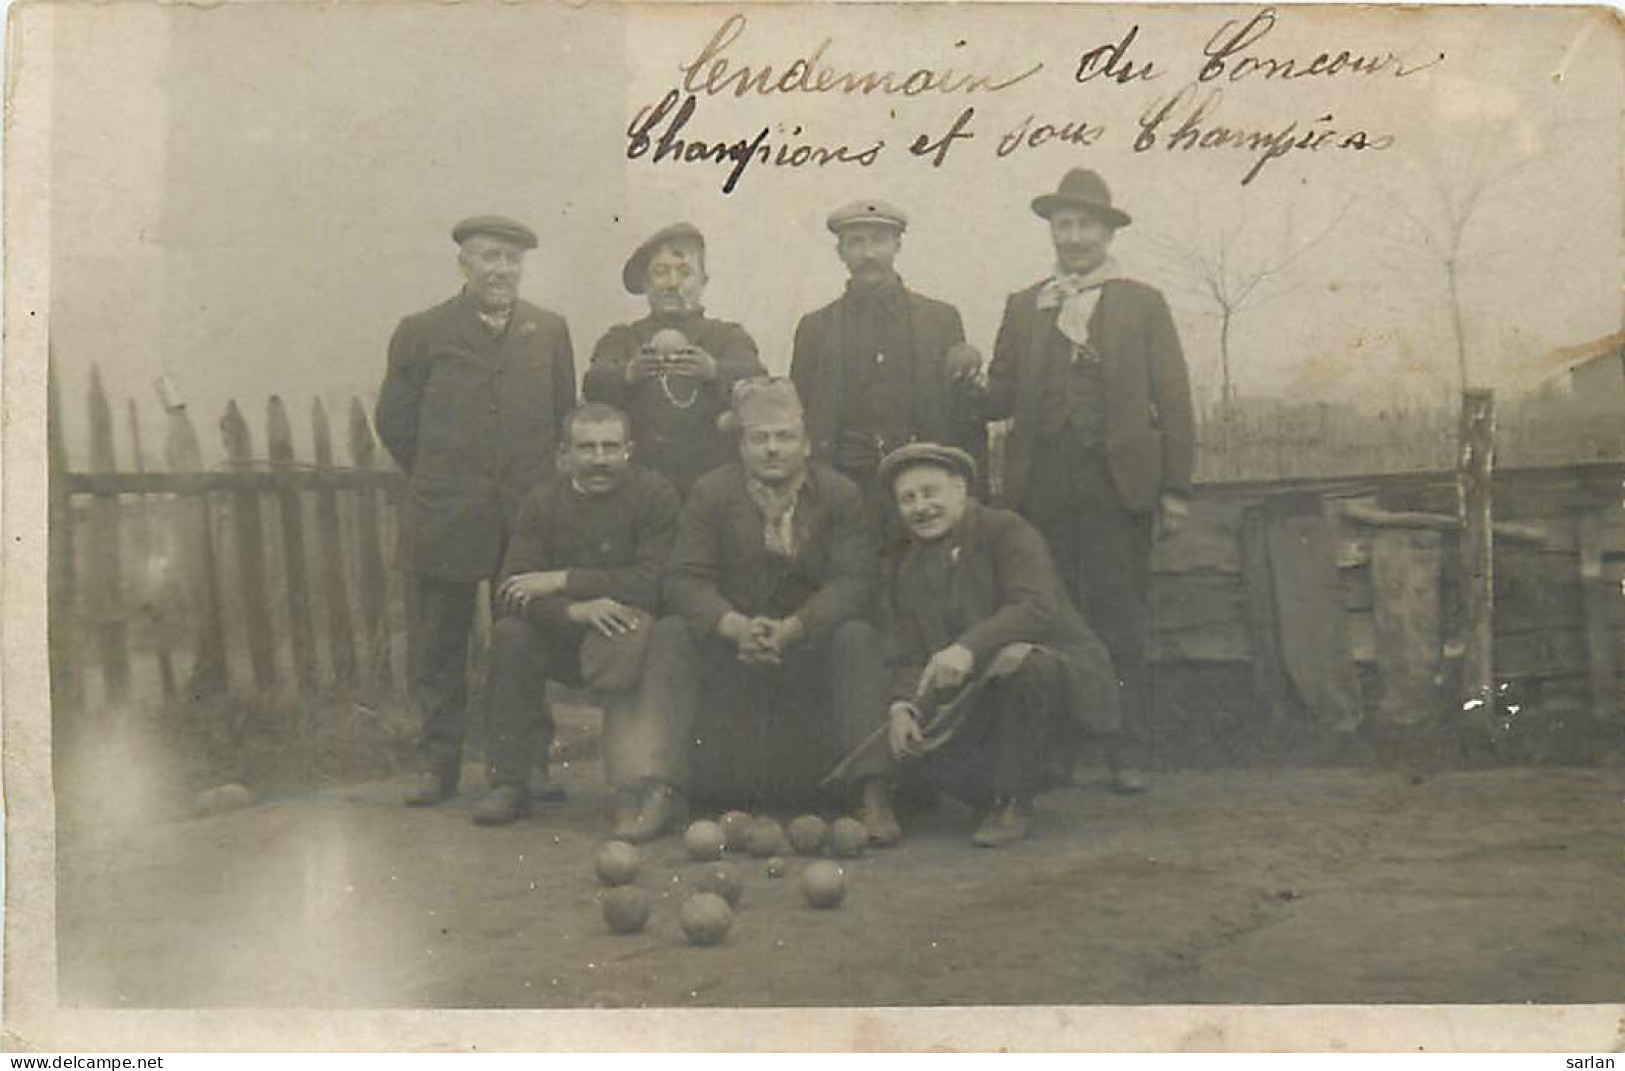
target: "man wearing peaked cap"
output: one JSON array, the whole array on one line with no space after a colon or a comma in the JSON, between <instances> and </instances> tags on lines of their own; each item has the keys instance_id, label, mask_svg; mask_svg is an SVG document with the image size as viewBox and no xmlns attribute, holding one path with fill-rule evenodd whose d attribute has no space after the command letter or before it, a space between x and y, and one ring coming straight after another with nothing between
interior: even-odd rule
<instances>
[{"instance_id":1,"label":"man wearing peaked cap","mask_svg":"<svg viewBox=\"0 0 1625 1071\"><path fill-rule=\"evenodd\" d=\"M989 370L984 415L1011 421L1001 490L1004 504L1021 512L1044 534L1066 587L1110 652L1121 683L1124 730L1111 757L1116 787L1127 792L1144 788L1135 766L1145 759L1150 713L1149 633L1150 563L1153 541L1175 533L1188 513L1194 438L1188 373L1175 324L1161 292L1128 276L1109 253L1115 232L1131 222L1097 172L1073 168L1053 191L1035 197L1030 207L1047 222L1057 258L1052 275L1008 297Z\"/></svg>"},{"instance_id":2,"label":"man wearing peaked cap","mask_svg":"<svg viewBox=\"0 0 1625 1071\"><path fill-rule=\"evenodd\" d=\"M1115 678L1105 648L1073 609L1058 581L1042 537L1019 514L979 504L968 492L975 479L975 462L961 449L917 442L892 451L880 464L880 478L893 496L909 537L901 554L884 571L879 621L889 659L890 701L883 737L856 753L844 776L862 785L860 817L878 844L894 843L902 834L892 807L893 783L922 781L985 810L974 843L992 848L1027 836L1033 819L1033 799L1040 790L1065 782L1084 731L1116 731L1119 711Z\"/></svg>"},{"instance_id":3,"label":"man wearing peaked cap","mask_svg":"<svg viewBox=\"0 0 1625 1071\"><path fill-rule=\"evenodd\" d=\"M836 252L850 275L843 295L801 318L796 331L790 373L806 406L807 424L815 457L858 482L867 494L874 494L877 463L887 451L912 440L925 439L957 445L979 459L985 457L985 427L975 404L974 388L981 357L966 344L960 313L952 306L907 289L894 266L909 220L901 210L881 199L865 199L846 204L829 213L827 227L836 237Z\"/></svg>"},{"instance_id":4,"label":"man wearing peaked cap","mask_svg":"<svg viewBox=\"0 0 1625 1071\"><path fill-rule=\"evenodd\" d=\"M406 802L431 806L451 796L457 788L467 714L466 654L478 583L496 574L517 509L526 492L551 474L558 427L577 399L575 367L568 327L559 315L518 298L524 255L538 244L534 232L519 222L496 216L475 216L457 223L452 232L463 282L460 292L445 302L403 319L392 336L375 418L379 438L409 480L401 516L401 562L411 576L415 597L408 638L414 649L412 692L424 723L419 743L422 776Z\"/></svg>"},{"instance_id":5,"label":"man wearing peaked cap","mask_svg":"<svg viewBox=\"0 0 1625 1071\"><path fill-rule=\"evenodd\" d=\"M763 372L752 337L738 324L705 316L703 297L708 280L705 238L692 224L681 222L660 229L637 246L625 263L621 282L628 293L645 297L650 312L641 319L613 327L596 343L583 386L587 398L616 405L630 414L639 463L666 476L684 495L697 477L728 461L732 444L716 423L727 408L732 383Z\"/></svg>"},{"instance_id":6,"label":"man wearing peaked cap","mask_svg":"<svg viewBox=\"0 0 1625 1071\"><path fill-rule=\"evenodd\" d=\"M536 235L528 226L506 217L495 215L480 215L466 218L455 225L452 232L453 240L460 245L473 236L482 235L506 241L524 250L535 249L539 243Z\"/></svg>"}]
</instances>

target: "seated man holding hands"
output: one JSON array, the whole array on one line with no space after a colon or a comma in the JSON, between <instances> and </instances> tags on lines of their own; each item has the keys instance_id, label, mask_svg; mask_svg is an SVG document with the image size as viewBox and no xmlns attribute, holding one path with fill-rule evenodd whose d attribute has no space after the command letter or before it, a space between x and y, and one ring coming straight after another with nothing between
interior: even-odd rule
<instances>
[{"instance_id":1,"label":"seated man holding hands","mask_svg":"<svg viewBox=\"0 0 1625 1071\"><path fill-rule=\"evenodd\" d=\"M630 464L632 446L626 414L612 406L590 402L565 418L558 458L560 478L538 485L524 500L505 559L491 644L488 696L491 730L491 792L476 805L475 822L486 826L510 823L529 810L528 776L534 756L546 756L554 730L551 716L536 717L548 679L609 694L630 692L637 685L663 566L675 539L679 507L677 493L662 476ZM671 794L665 726L640 718L640 707L612 699L605 714L604 751L607 777L620 791L616 837L647 840L666 826Z\"/></svg>"},{"instance_id":2,"label":"seated man holding hands","mask_svg":"<svg viewBox=\"0 0 1625 1071\"><path fill-rule=\"evenodd\" d=\"M686 502L666 579L665 608L676 615L655 626L639 701L659 709L673 733L689 728L692 795L742 807L811 799L830 764L885 708L884 674L875 630L867 618L876 558L858 487L834 470L812 463L800 399L789 380L742 380L733 390L733 414L740 431L740 459L697 480Z\"/></svg>"},{"instance_id":3,"label":"seated man holding hands","mask_svg":"<svg viewBox=\"0 0 1625 1071\"><path fill-rule=\"evenodd\" d=\"M980 846L995 847L1027 837L1031 829L1033 796L1069 777L1083 729L1112 732L1119 721L1116 681L1104 646L1069 604L1039 532L1016 513L981 505L968 493L976 478L975 461L958 448L918 442L890 452L878 468L882 485L892 488L910 542L887 576L880 613L892 676L887 746L872 746L859 754L851 770L862 784L860 817L878 844L895 843L902 835L891 804L895 777L915 778L989 811L971 839Z\"/></svg>"}]
</instances>

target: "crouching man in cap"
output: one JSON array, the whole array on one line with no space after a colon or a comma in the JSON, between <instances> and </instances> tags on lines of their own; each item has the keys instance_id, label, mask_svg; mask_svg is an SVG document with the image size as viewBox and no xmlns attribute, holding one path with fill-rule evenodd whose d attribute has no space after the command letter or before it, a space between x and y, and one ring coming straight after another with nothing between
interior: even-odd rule
<instances>
[{"instance_id":1,"label":"crouching man in cap","mask_svg":"<svg viewBox=\"0 0 1625 1071\"><path fill-rule=\"evenodd\" d=\"M1112 732L1118 725L1117 688L1105 648L1065 599L1041 536L1016 513L983 506L968 493L975 480L974 460L956 448L918 443L894 451L881 462L879 477L892 488L910 543L889 570L882 596L881 619L891 673L891 702L885 742L859 752L849 775L862 782L860 817L877 843L894 843L902 835L892 807L893 781L915 779L988 810L972 840L990 848L1024 838L1030 833L1035 794L1065 782L1085 731Z\"/></svg>"},{"instance_id":2,"label":"crouching man in cap","mask_svg":"<svg viewBox=\"0 0 1625 1071\"><path fill-rule=\"evenodd\" d=\"M377 402L376 423L378 436L409 480L401 515L401 557L416 590L408 636L414 653L412 691L424 723L420 740L421 778L406 799L408 805L436 805L456 792L467 714L466 658L478 584L498 571L513 518L525 493L551 474L560 420L576 405L576 375L570 337L564 319L517 297L524 254L538 245L535 234L523 224L494 215L464 219L452 231L465 284L458 296L403 320L390 340L387 369Z\"/></svg>"},{"instance_id":3,"label":"crouching man in cap","mask_svg":"<svg viewBox=\"0 0 1625 1071\"><path fill-rule=\"evenodd\" d=\"M1154 539L1174 535L1188 514L1194 437L1188 374L1174 320L1160 291L1125 275L1109 253L1114 235L1131 217L1115 206L1105 182L1093 171L1074 169L1065 175L1056 191L1035 197L1031 208L1048 223L1057 258L1054 275L1008 297L988 374L987 416L1011 419L1002 484L1003 503L1026 517L1043 533L1068 591L1109 650L1121 682L1124 733L1109 751L1115 788L1139 792L1145 786L1136 768L1145 758L1150 716L1149 634L1151 555Z\"/></svg>"},{"instance_id":4,"label":"crouching man in cap","mask_svg":"<svg viewBox=\"0 0 1625 1071\"><path fill-rule=\"evenodd\" d=\"M590 402L568 415L558 456L559 478L536 487L524 500L506 556L491 643L487 704L491 720L490 792L475 808L476 824L509 824L529 810L528 774L536 758L544 759L552 742L553 721L535 717L549 679L593 691L606 698L603 744L607 777L618 789L617 837L643 841L659 833L671 792L664 725L642 717L643 709L625 699L637 686L656 603L661 571L675 539L679 500L667 480L630 462L632 445L627 417L615 408Z\"/></svg>"},{"instance_id":5,"label":"crouching man in cap","mask_svg":"<svg viewBox=\"0 0 1625 1071\"><path fill-rule=\"evenodd\" d=\"M663 228L639 245L624 265L622 281L628 293L646 296L650 312L641 320L613 327L596 343L583 389L588 399L621 406L630 414L639 463L666 476L684 496L698 477L730 460L732 442L718 427L718 417L727 412L732 384L742 378L764 374L754 341L739 324L706 317L702 303L707 280L705 242L701 232L686 222Z\"/></svg>"},{"instance_id":6,"label":"crouching man in cap","mask_svg":"<svg viewBox=\"0 0 1625 1071\"><path fill-rule=\"evenodd\" d=\"M805 403L815 458L855 480L867 492L873 489L877 464L887 451L910 441L923 440L955 444L978 458L985 458L985 425L975 396L981 356L968 344L957 308L907 289L894 266L909 221L902 211L882 200L862 200L837 208L825 222L836 238L836 251L850 275L845 291L837 300L801 318L795 335L791 374Z\"/></svg>"},{"instance_id":7,"label":"crouching man in cap","mask_svg":"<svg viewBox=\"0 0 1625 1071\"><path fill-rule=\"evenodd\" d=\"M666 607L678 616L658 623L645 668L642 697L691 730L689 782L694 797L749 808L770 801L811 800L823 773L884 708L884 676L875 629L864 615L870 604L875 556L860 493L849 479L811 462L800 401L788 380L744 380L733 390L741 460L700 478L685 504L665 586Z\"/></svg>"}]
</instances>

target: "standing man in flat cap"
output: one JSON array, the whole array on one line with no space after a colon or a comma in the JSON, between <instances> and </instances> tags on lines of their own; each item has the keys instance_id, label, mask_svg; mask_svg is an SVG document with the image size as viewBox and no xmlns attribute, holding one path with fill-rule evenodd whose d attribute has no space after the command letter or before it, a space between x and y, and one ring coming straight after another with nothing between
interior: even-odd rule
<instances>
[{"instance_id":1,"label":"standing man in flat cap","mask_svg":"<svg viewBox=\"0 0 1625 1071\"><path fill-rule=\"evenodd\" d=\"M639 463L665 476L684 496L698 477L730 460L732 443L716 423L727 410L731 385L740 379L763 374L755 342L739 324L706 317L702 301L707 280L705 242L701 232L684 221L661 229L638 246L624 265L622 281L628 293L646 296L650 312L640 320L612 327L596 344L583 386L586 398L622 407L631 416Z\"/></svg>"},{"instance_id":2,"label":"standing man in flat cap","mask_svg":"<svg viewBox=\"0 0 1625 1071\"><path fill-rule=\"evenodd\" d=\"M861 752L847 776L862 783L860 818L880 845L895 843L902 835L891 804L894 780L922 781L984 810L984 818L971 839L992 848L1027 837L1033 820L1033 799L1041 790L1065 783L1084 731L1114 732L1119 715L1116 679L1105 647L1078 615L1060 584L1041 535L1015 512L981 505L969 492L976 479L975 462L960 449L920 442L902 447L882 460L878 476L893 493L909 542L884 576L880 618L891 671L889 725L885 738Z\"/></svg>"},{"instance_id":3,"label":"standing man in flat cap","mask_svg":"<svg viewBox=\"0 0 1625 1071\"><path fill-rule=\"evenodd\" d=\"M456 793L467 714L466 660L478 584L497 573L513 519L525 493L552 473L559 426L575 403L575 368L569 333L562 317L517 297L524 254L538 245L536 235L525 225L496 215L465 219L452 230L464 283L456 297L401 321L392 338L375 418L379 437L409 480L401 520L402 566L411 573L416 599L409 640L414 653L412 689L424 723L419 744L421 776L406 802L420 806L436 804Z\"/></svg>"},{"instance_id":4,"label":"standing man in flat cap","mask_svg":"<svg viewBox=\"0 0 1625 1071\"><path fill-rule=\"evenodd\" d=\"M700 478L685 504L665 582L666 609L676 616L657 623L645 665L642 700L659 705L674 729L688 729L689 788L696 798L749 809L770 801L799 804L816 794L821 776L884 709L884 675L876 632L865 616L872 596L875 556L862 497L850 479L811 461L801 404L789 380L742 380L734 389L740 460Z\"/></svg>"},{"instance_id":5,"label":"standing man in flat cap","mask_svg":"<svg viewBox=\"0 0 1625 1071\"><path fill-rule=\"evenodd\" d=\"M868 493L874 492L876 467L884 453L911 440L927 440L956 445L980 460L985 457L985 426L974 397L981 356L966 344L961 317L955 307L907 289L894 266L908 222L903 212L882 200L863 200L842 206L828 216L827 227L836 237L836 251L851 276L841 297L802 318L796 331L790 373L805 403L814 457L854 480Z\"/></svg>"},{"instance_id":6,"label":"standing man in flat cap","mask_svg":"<svg viewBox=\"0 0 1625 1071\"><path fill-rule=\"evenodd\" d=\"M987 416L1012 419L1002 484L1003 502L1026 516L1044 534L1066 586L1110 652L1121 684L1124 731L1111 762L1116 789L1141 791L1150 709L1148 654L1151 551L1155 538L1174 535L1188 515L1194 436L1188 373L1173 318L1160 291L1126 276L1109 253L1114 234L1131 219L1113 204L1107 184L1093 171L1075 169L1066 173L1057 190L1034 198L1031 209L1048 222L1057 258L1054 274L1008 298L988 374Z\"/></svg>"}]
</instances>

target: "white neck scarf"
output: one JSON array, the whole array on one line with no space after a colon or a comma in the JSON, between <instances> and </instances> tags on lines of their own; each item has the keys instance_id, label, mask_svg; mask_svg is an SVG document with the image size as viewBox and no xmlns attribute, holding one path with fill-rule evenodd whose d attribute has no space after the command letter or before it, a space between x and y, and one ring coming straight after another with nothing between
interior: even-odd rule
<instances>
[{"instance_id":1,"label":"white neck scarf","mask_svg":"<svg viewBox=\"0 0 1625 1071\"><path fill-rule=\"evenodd\" d=\"M1076 346L1088 347L1088 325L1106 282L1124 277L1115 259L1108 255L1102 263L1088 273L1067 273L1059 269L1056 275L1045 282L1038 293L1038 309L1060 307L1057 324L1063 335Z\"/></svg>"}]
</instances>

